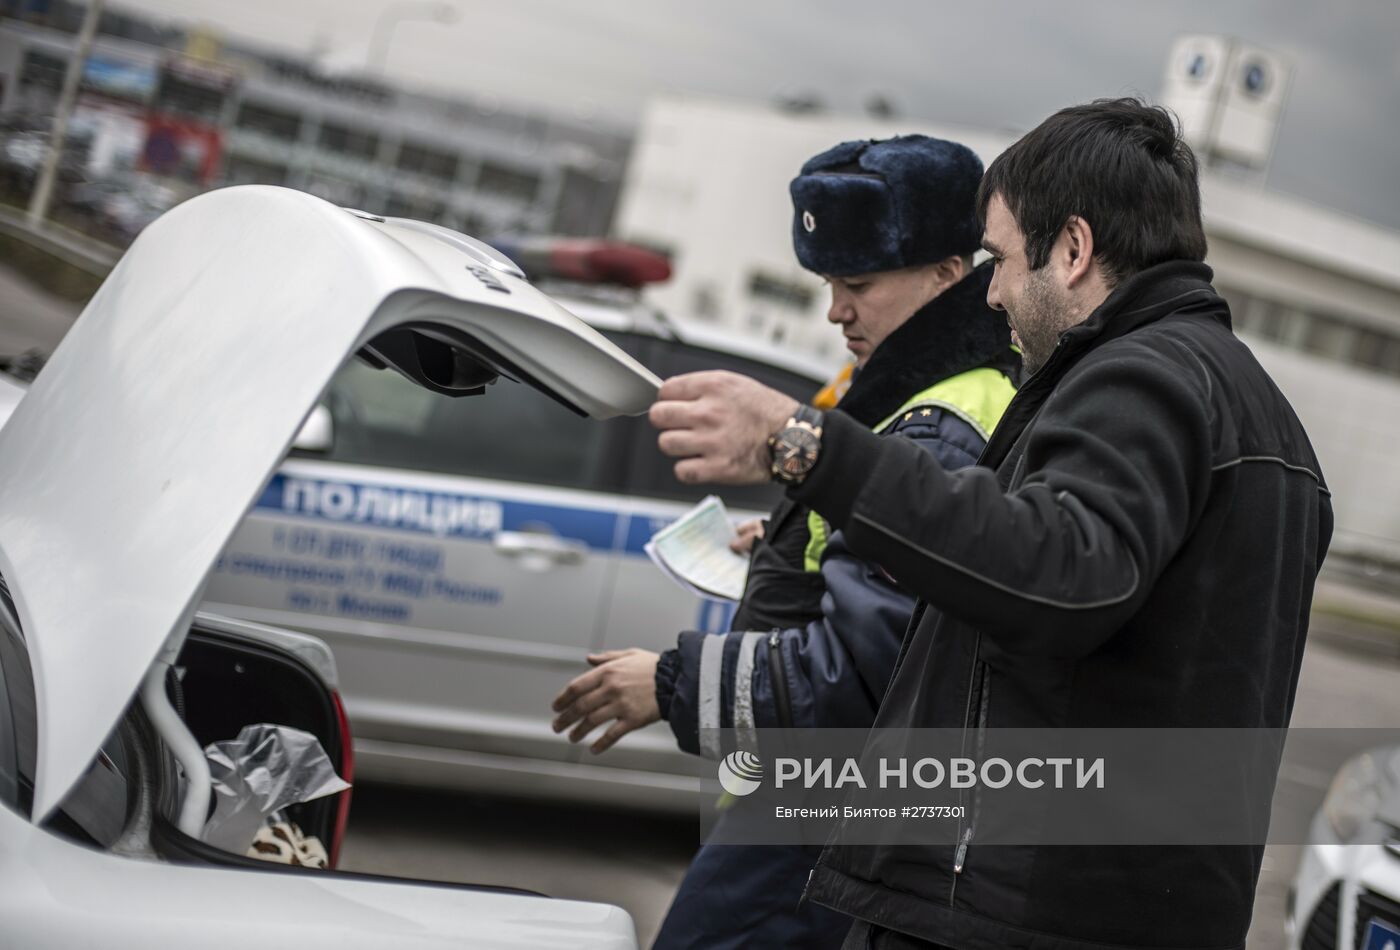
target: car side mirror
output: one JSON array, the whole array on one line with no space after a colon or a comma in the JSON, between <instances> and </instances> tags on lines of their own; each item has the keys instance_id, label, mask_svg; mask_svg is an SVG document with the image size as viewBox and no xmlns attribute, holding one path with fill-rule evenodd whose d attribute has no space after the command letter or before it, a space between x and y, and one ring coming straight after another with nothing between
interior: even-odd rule
<instances>
[{"instance_id":1,"label":"car side mirror","mask_svg":"<svg viewBox=\"0 0 1400 950\"><path fill-rule=\"evenodd\" d=\"M293 449L302 451L324 453L329 452L333 445L334 437L334 425L331 413L325 405L319 403L313 409L292 443Z\"/></svg>"}]
</instances>

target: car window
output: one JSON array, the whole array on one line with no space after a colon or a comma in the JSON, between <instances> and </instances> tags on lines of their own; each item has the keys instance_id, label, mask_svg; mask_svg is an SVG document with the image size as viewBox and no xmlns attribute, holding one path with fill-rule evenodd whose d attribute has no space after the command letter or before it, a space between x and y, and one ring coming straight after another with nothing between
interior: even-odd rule
<instances>
[{"instance_id":1,"label":"car window","mask_svg":"<svg viewBox=\"0 0 1400 950\"><path fill-rule=\"evenodd\" d=\"M720 495L731 508L743 507L766 511L772 508L781 495L782 487L772 484L749 486L708 486L683 484L674 478L673 461L662 454L656 446L656 432L642 419L632 432L629 491L639 495L682 501L697 501L709 492ZM654 340L643 362L663 378L696 371L722 369L741 373L804 402L811 400L822 384L808 377L756 361L710 349L672 341Z\"/></svg>"},{"instance_id":2,"label":"car window","mask_svg":"<svg viewBox=\"0 0 1400 950\"><path fill-rule=\"evenodd\" d=\"M324 400L334 422L334 439L330 452L295 454L350 463L641 495L680 501L696 501L708 490L706 486L684 485L673 478L672 463L656 448L656 434L644 417L598 421L580 417L530 387L502 379L480 396L453 398L429 392L391 371L376 370L355 359L338 372ZM805 376L716 350L622 332L609 332L604 335L661 377L709 369L726 369L742 373L804 401L810 400L821 384ZM714 487L731 507L770 509L782 492L776 485Z\"/></svg>"},{"instance_id":3,"label":"car window","mask_svg":"<svg viewBox=\"0 0 1400 950\"><path fill-rule=\"evenodd\" d=\"M9 773L3 781L3 802L27 817L32 809L33 783L37 757L37 704L29 655L9 588L4 578L0 576L0 605L4 615L0 622L0 689L4 695L0 711L0 730L7 734L1 745L7 746L0 754L0 768Z\"/></svg>"},{"instance_id":4,"label":"car window","mask_svg":"<svg viewBox=\"0 0 1400 950\"><path fill-rule=\"evenodd\" d=\"M503 378L480 395L454 398L433 393L416 385L395 372L374 369L354 359L335 376L324 401L335 425L330 452L297 454L351 463L577 488L616 491L620 488L616 427L577 415L533 388Z\"/></svg>"},{"instance_id":5,"label":"car window","mask_svg":"<svg viewBox=\"0 0 1400 950\"><path fill-rule=\"evenodd\" d=\"M32 784L27 777L32 777L35 743L33 689L27 655L17 624L14 606L4 579L0 578L0 663L0 802L27 816L31 809ZM21 749L28 752L27 762ZM29 795L23 794L25 784Z\"/></svg>"}]
</instances>

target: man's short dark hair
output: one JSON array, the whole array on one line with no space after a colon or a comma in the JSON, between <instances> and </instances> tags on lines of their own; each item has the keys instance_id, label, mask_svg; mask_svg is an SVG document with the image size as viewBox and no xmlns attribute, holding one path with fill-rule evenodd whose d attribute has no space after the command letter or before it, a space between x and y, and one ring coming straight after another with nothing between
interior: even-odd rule
<instances>
[{"instance_id":1,"label":"man's short dark hair","mask_svg":"<svg viewBox=\"0 0 1400 950\"><path fill-rule=\"evenodd\" d=\"M1207 246L1201 219L1197 161L1168 110L1134 98L1104 99L1060 110L1003 152L986 171L977 195L977 212L984 222L991 197L1000 194L1024 235L1029 269L1043 268L1062 227L1073 215L1085 219L1092 229L1095 255L1111 285L1147 267L1170 260L1204 260Z\"/></svg>"}]
</instances>

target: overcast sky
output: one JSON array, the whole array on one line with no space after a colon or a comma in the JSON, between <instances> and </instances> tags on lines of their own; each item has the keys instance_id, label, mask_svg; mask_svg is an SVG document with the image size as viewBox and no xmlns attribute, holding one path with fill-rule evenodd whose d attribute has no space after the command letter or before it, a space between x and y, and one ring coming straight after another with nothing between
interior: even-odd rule
<instances>
[{"instance_id":1,"label":"overcast sky","mask_svg":"<svg viewBox=\"0 0 1400 950\"><path fill-rule=\"evenodd\" d=\"M1172 0L1168 2L943 0L705 0L447 0L461 12L452 26L405 18L396 29L387 64L390 77L411 85L550 108L603 121L631 123L649 96L673 91L768 101L781 94L814 93L838 111L857 111L877 91L912 118L1020 131L1062 106L1101 96L1135 93L1157 96L1171 39L1183 32L1227 33L1292 57L1295 71L1267 187L1400 229L1400 3L1395 0ZM395 0L113 0L113 5L167 16L186 25L202 24L293 52L331 49L352 60L363 56L380 14Z\"/></svg>"}]
</instances>

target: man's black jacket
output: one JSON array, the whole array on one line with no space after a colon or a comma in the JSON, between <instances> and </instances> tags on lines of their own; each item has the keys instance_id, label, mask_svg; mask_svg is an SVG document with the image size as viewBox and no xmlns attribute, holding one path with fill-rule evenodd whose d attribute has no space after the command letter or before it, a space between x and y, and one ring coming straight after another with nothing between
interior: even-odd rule
<instances>
[{"instance_id":1,"label":"man's black jacket","mask_svg":"<svg viewBox=\"0 0 1400 950\"><path fill-rule=\"evenodd\" d=\"M1285 398L1230 328L1228 311L1203 264L1173 261L1126 279L1085 322L1062 334L1056 351L1019 391L976 467L949 474L930 455L900 440L881 440L836 410L828 414L819 464L793 495L843 530L851 548L921 597L875 728L1283 727L1291 714L1316 575L1332 532L1330 498L1306 434ZM1262 847L1048 847L955 845L842 846L839 831L813 873L806 896L861 919L962 949L1242 948L1249 923Z\"/></svg>"}]
</instances>

